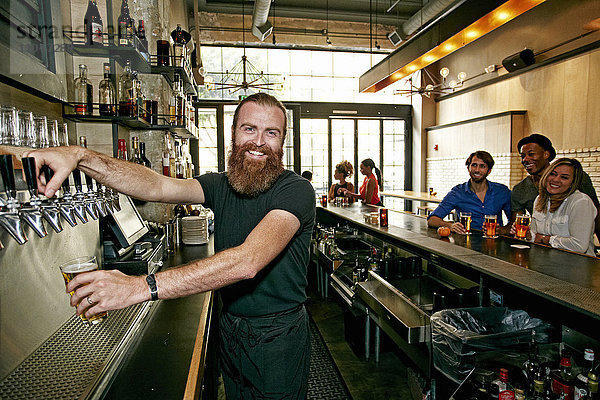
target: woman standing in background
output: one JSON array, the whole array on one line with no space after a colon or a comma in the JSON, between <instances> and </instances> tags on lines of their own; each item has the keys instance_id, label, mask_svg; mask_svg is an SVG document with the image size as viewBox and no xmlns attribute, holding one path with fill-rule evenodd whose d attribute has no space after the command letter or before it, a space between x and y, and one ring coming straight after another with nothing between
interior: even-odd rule
<instances>
[{"instance_id":1,"label":"woman standing in background","mask_svg":"<svg viewBox=\"0 0 600 400\"><path fill-rule=\"evenodd\" d=\"M351 177L353 173L353 169L352 165L349 161L345 160L336 165L334 172L334 179L338 180L339 183L336 183L331 186L328 193L328 201L333 201L337 197L344 197L344 189L354 193L354 185L350 182L346 181L346 179Z\"/></svg>"},{"instance_id":2,"label":"woman standing in background","mask_svg":"<svg viewBox=\"0 0 600 400\"><path fill-rule=\"evenodd\" d=\"M362 161L360 165L360 173L366 176L359 190L359 193L354 193L348 190L344 191L344 195L353 199L362 199L364 204L378 205L379 206L383 205L379 197L379 193L381 178L381 174L379 170L375 165L372 159L369 158Z\"/></svg>"}]
</instances>

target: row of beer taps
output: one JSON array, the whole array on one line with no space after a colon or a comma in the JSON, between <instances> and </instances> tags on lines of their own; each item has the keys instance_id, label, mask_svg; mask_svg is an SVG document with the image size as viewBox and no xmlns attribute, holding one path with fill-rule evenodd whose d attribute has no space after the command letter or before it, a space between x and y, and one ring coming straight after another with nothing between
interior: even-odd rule
<instances>
[{"instance_id":1,"label":"row of beer taps","mask_svg":"<svg viewBox=\"0 0 600 400\"><path fill-rule=\"evenodd\" d=\"M100 217L104 217L120 210L119 196L118 192L97 182L94 189L94 180L89 176L85 174L86 192L84 190L80 171L76 169L71 174L76 191L72 194L68 176L63 182L61 189L61 196L54 196L50 198L41 197L38 192L35 160L32 156L22 158L23 170L29 193L29 201L20 203L17 197L12 155L0 155L0 167L6 198L0 197L0 225L21 245L26 243L28 239L24 229L26 224L41 238L47 236L46 223L57 233L63 230L61 219L65 221L74 228L79 222L86 224L90 219L96 220ZM42 166L42 170L47 183L53 176L53 171L46 166ZM4 246L0 242L0 250Z\"/></svg>"}]
</instances>

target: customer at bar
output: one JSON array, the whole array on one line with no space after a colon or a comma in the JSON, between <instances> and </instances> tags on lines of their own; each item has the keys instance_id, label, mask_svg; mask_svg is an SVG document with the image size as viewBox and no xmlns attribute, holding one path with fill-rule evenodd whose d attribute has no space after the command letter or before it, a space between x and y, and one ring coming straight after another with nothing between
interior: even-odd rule
<instances>
[{"instance_id":1,"label":"customer at bar","mask_svg":"<svg viewBox=\"0 0 600 400\"><path fill-rule=\"evenodd\" d=\"M470 181L454 186L444 198L437 208L428 217L428 226L433 227L448 226L454 233L467 234L465 227L459 222L444 221L444 218L454 210L458 213L463 212L472 212L471 226L475 229L483 229L485 215L497 215L498 226L502 226L502 212L504 211L507 219L511 217L510 206L510 190L503 184L492 182L487 179L495 163L492 156L487 151L476 151L468 157L465 164L470 176ZM508 228L499 228L499 232L508 233Z\"/></svg>"},{"instance_id":2,"label":"customer at bar","mask_svg":"<svg viewBox=\"0 0 600 400\"><path fill-rule=\"evenodd\" d=\"M533 212L533 204L535 199L538 195L538 186L542 176L556 155L556 152L550 140L546 136L535 133L521 139L517 144L517 148L520 154L521 162L529 175L513 187L511 195L511 207L512 213L511 220L514 221L517 213L524 213L526 209L531 215ZM596 208L597 212L594 230L597 237L600 241L600 204L588 173L583 172L581 183L578 190L589 196Z\"/></svg>"},{"instance_id":3,"label":"customer at bar","mask_svg":"<svg viewBox=\"0 0 600 400\"><path fill-rule=\"evenodd\" d=\"M550 165L545 171L540 180L540 194L535 198L530 230L532 239L536 243L540 243L563 249L595 256L594 249L594 222L597 212L595 205L589 197L577 189L581 184L583 177L583 170L580 162L572 158L560 158Z\"/></svg>"},{"instance_id":4,"label":"customer at bar","mask_svg":"<svg viewBox=\"0 0 600 400\"><path fill-rule=\"evenodd\" d=\"M347 189L342 189L345 196L354 200L361 199L364 204L368 204L381 206L383 205L380 199L379 192L381 184L381 174L379 169L375 165L374 161L368 157L360 163L360 171L365 177L363 183L359 189L359 193L355 193Z\"/></svg>"},{"instance_id":5,"label":"customer at bar","mask_svg":"<svg viewBox=\"0 0 600 400\"><path fill-rule=\"evenodd\" d=\"M328 195L328 201L333 201L337 197L344 197L344 189L354 193L354 185L350 182L345 180L352 176L353 172L353 166L349 161L345 160L336 165L334 172L334 178L339 182L333 184L330 188Z\"/></svg>"},{"instance_id":6,"label":"customer at bar","mask_svg":"<svg viewBox=\"0 0 600 400\"><path fill-rule=\"evenodd\" d=\"M43 149L30 152L38 166L47 165L56 173L46 186L40 179L40 190L48 197L53 196L70 172L76 167L103 184L136 198L167 203L203 203L215 212L215 256L156 273L156 288L146 277L129 276L115 270L104 270L80 274L69 283L67 291L74 291L70 304L89 317L102 311L118 309L149 300L168 299L219 289L224 308L219 321L221 366L227 399L285 398L290 399L304 399L307 391L310 354L308 316L304 307L309 246L315 215L315 194L311 184L293 172L284 170L282 158L286 127L286 109L277 99L264 93L256 93L242 100L235 111L232 129L232 149L229 156L227 173L206 174L189 181L166 177L140 165L120 160L77 146Z\"/></svg>"}]
</instances>

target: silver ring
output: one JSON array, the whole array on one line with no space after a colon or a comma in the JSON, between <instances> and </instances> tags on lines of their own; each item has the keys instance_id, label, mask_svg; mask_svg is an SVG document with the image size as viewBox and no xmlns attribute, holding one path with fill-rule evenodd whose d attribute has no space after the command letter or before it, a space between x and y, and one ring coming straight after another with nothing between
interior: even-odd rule
<instances>
[{"instance_id":1,"label":"silver ring","mask_svg":"<svg viewBox=\"0 0 600 400\"><path fill-rule=\"evenodd\" d=\"M95 304L94 303L89 296L88 298L87 296L87 302L91 305Z\"/></svg>"}]
</instances>

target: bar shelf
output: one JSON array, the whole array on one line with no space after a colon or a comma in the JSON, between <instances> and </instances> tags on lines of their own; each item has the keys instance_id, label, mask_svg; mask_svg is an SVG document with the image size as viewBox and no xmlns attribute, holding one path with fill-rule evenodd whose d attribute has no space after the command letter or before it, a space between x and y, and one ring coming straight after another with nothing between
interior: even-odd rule
<instances>
[{"instance_id":1,"label":"bar shelf","mask_svg":"<svg viewBox=\"0 0 600 400\"><path fill-rule=\"evenodd\" d=\"M182 80L185 94L197 96L196 83L193 76L190 63L185 58L178 56L179 57L169 56L170 63L181 64L180 66L175 66L171 65L167 66L158 66L158 55L150 55L150 73L155 74L160 74L164 76L171 88L173 87L173 83L175 79L175 74L179 74Z\"/></svg>"}]
</instances>

